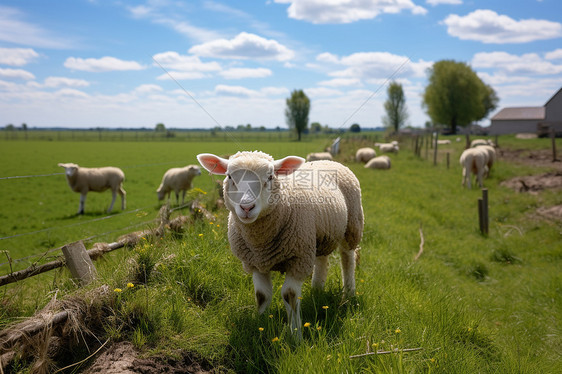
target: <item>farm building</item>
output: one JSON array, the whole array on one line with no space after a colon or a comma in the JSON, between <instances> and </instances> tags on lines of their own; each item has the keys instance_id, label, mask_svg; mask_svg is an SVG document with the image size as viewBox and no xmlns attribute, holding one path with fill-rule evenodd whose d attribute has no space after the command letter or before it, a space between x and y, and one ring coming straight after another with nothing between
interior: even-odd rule
<instances>
[{"instance_id":1,"label":"farm building","mask_svg":"<svg viewBox=\"0 0 562 374\"><path fill-rule=\"evenodd\" d=\"M562 135L562 87L541 107L509 107L501 109L497 114L492 117L488 133L491 135L495 135L521 133L537 133L539 136L548 134L551 128L555 129L557 135Z\"/></svg>"}]
</instances>

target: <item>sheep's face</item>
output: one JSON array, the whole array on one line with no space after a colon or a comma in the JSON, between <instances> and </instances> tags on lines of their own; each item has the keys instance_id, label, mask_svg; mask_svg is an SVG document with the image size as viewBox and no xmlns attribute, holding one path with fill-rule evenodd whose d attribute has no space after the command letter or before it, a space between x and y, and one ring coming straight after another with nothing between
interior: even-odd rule
<instances>
[{"instance_id":1,"label":"sheep's face","mask_svg":"<svg viewBox=\"0 0 562 374\"><path fill-rule=\"evenodd\" d=\"M197 157L202 166L211 173L226 176L223 185L226 207L237 216L242 223L249 224L257 220L262 212L267 211L273 187L279 174L290 174L303 163L304 159L294 156L289 156L283 159L275 161L271 156L261 152L239 152L228 160L219 157L211 154L201 154Z\"/></svg>"},{"instance_id":2,"label":"sheep's face","mask_svg":"<svg viewBox=\"0 0 562 374\"><path fill-rule=\"evenodd\" d=\"M189 168L189 173L195 176L200 176L201 174L201 170L199 166L195 165L190 165Z\"/></svg>"},{"instance_id":3,"label":"sheep's face","mask_svg":"<svg viewBox=\"0 0 562 374\"><path fill-rule=\"evenodd\" d=\"M77 164L71 163L59 163L58 166L65 168L65 174L68 178L72 178L76 173L79 167Z\"/></svg>"}]
</instances>

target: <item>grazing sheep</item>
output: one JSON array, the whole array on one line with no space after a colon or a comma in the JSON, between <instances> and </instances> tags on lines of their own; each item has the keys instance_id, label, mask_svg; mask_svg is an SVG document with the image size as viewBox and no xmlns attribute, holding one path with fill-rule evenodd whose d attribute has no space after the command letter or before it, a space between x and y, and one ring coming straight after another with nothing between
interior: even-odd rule
<instances>
[{"instance_id":1,"label":"grazing sheep","mask_svg":"<svg viewBox=\"0 0 562 374\"><path fill-rule=\"evenodd\" d=\"M483 145L487 145L494 146L494 142L490 139L486 140L487 139L476 139L471 141L470 147L473 148L477 146Z\"/></svg>"},{"instance_id":2,"label":"grazing sheep","mask_svg":"<svg viewBox=\"0 0 562 374\"><path fill-rule=\"evenodd\" d=\"M380 169L390 169L391 167L391 161L389 157L385 155L381 156L380 156L373 158L366 163L365 168Z\"/></svg>"},{"instance_id":3,"label":"grazing sheep","mask_svg":"<svg viewBox=\"0 0 562 374\"><path fill-rule=\"evenodd\" d=\"M109 214L112 210L116 199L117 192L120 194L122 203L122 210L125 210L126 202L126 193L122 186L125 176L122 170L115 167L85 168L73 163L59 163L58 166L65 168L65 174L69 185L72 191L81 193L78 214L84 214L84 207L88 191L102 192L108 189L112 190L112 201L107 211Z\"/></svg>"},{"instance_id":4,"label":"grazing sheep","mask_svg":"<svg viewBox=\"0 0 562 374\"><path fill-rule=\"evenodd\" d=\"M361 148L357 150L356 155L356 161L365 163L376 156L376 152L373 148L367 147L363 148Z\"/></svg>"},{"instance_id":5,"label":"grazing sheep","mask_svg":"<svg viewBox=\"0 0 562 374\"><path fill-rule=\"evenodd\" d=\"M355 254L362 236L364 220L359 181L348 168L339 163L331 161L318 161L307 163L300 157L290 156L275 161L270 155L256 151L252 152L239 152L227 160L211 154L201 154L197 157L202 166L212 174L226 175L223 185L226 206L229 210L228 236L232 252L242 261L244 270L252 274L258 312L262 314L271 302L273 292L270 271L286 272L285 281L281 290L291 331L296 333L298 338L302 337L300 309L301 289L304 280L312 273L312 287L322 288L326 280L329 254L339 246L340 250L344 295L351 296L355 294Z\"/></svg>"},{"instance_id":6,"label":"grazing sheep","mask_svg":"<svg viewBox=\"0 0 562 374\"><path fill-rule=\"evenodd\" d=\"M446 145L451 144L451 141L449 139L439 140L438 138L437 143L439 145Z\"/></svg>"},{"instance_id":7,"label":"grazing sheep","mask_svg":"<svg viewBox=\"0 0 562 374\"><path fill-rule=\"evenodd\" d=\"M474 148L469 148L462 152L459 160L462 167L462 186L466 183L468 188L471 188L471 184L472 174L476 175L478 183L481 188L483 187L483 178L487 173L488 154L487 151L479 147Z\"/></svg>"},{"instance_id":8,"label":"grazing sheep","mask_svg":"<svg viewBox=\"0 0 562 374\"><path fill-rule=\"evenodd\" d=\"M333 158L330 152L319 152L315 153L309 153L306 158L307 163L308 162L312 161L325 160L333 160Z\"/></svg>"},{"instance_id":9,"label":"grazing sheep","mask_svg":"<svg viewBox=\"0 0 562 374\"><path fill-rule=\"evenodd\" d=\"M179 193L182 192L182 204L183 206L186 191L192 188L192 181L195 176L201 175L201 171L198 165L189 165L182 168L172 168L166 171L163 176L162 181L156 192L159 200L163 200L167 194L168 201L172 190L174 190L176 197L176 203L179 204Z\"/></svg>"},{"instance_id":10,"label":"grazing sheep","mask_svg":"<svg viewBox=\"0 0 562 374\"><path fill-rule=\"evenodd\" d=\"M395 141L394 141L390 143L376 143L379 147L380 151L384 153L398 153L399 149L398 143Z\"/></svg>"},{"instance_id":11,"label":"grazing sheep","mask_svg":"<svg viewBox=\"0 0 562 374\"><path fill-rule=\"evenodd\" d=\"M484 175L485 178L487 178L496 159L496 152L494 147L489 145L479 145L478 147L479 149L483 149L487 152L488 156L487 163L487 169Z\"/></svg>"}]
</instances>

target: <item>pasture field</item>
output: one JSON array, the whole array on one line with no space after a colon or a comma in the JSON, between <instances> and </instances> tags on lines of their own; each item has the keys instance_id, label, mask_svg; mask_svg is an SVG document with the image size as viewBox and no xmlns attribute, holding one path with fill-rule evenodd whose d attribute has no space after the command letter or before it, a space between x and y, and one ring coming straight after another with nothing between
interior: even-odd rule
<instances>
[{"instance_id":1,"label":"pasture field","mask_svg":"<svg viewBox=\"0 0 562 374\"><path fill-rule=\"evenodd\" d=\"M146 356L172 356L177 361L190 359L221 372L252 373L562 373L562 222L539 215L538 209L562 204L560 191L544 190L537 194L519 193L498 184L515 176L539 174L561 166L555 164L539 167L512 163L500 157L485 185L489 189L490 235L479 234L477 216L477 200L481 195L480 189L462 189L458 159L465 142L453 143L440 149L437 167L429 160L416 157L409 148L411 140L403 140L400 153L392 156L392 170L384 171L367 170L353 160L354 150L368 143L345 141L338 159L348 165L361 181L366 224L357 274L357 295L353 300L341 301L338 256L333 255L325 292L312 292L309 280L303 287L303 322L308 322L302 343L294 343L285 327L286 315L280 294L283 276L275 275L273 303L263 316L256 314L251 277L243 272L240 262L230 253L226 236L226 211L217 210L217 222L197 221L179 237L145 241L132 250L117 250L96 263L100 277L90 288L105 284L116 290L110 317L95 331L101 331L89 352L77 343L67 361L55 363L60 367L86 358L103 340L129 341ZM195 162L197 152L228 154L240 149L260 149L279 157L291 154L301 155L322 149L329 141L321 139L309 142L248 143L143 143L1 142L2 176L60 173L57 162L74 162L88 166L111 164L123 168L126 174L127 215L116 209L109 219L93 221L104 216L111 195L89 193L84 217L76 217L79 195L70 191L62 174L46 177L0 180L1 212L1 237L63 225L61 229L0 241L13 259L32 255L64 243L137 224L154 218L158 207L154 192L166 168ZM2 326L43 306L56 294L58 298L79 293L64 269L1 288L0 314ZM549 139L519 140L512 137L499 138L502 148L550 149ZM214 199L214 179L203 173L193 184L208 194L199 196L204 203ZM95 241L109 241L122 233L118 231L96 237ZM29 372L30 362L14 363L14 371ZM349 357L379 350L397 353ZM423 251L418 260L413 259L420 250L421 232L424 238ZM96 358L72 369L77 373ZM444 164L447 151L451 161L449 170ZM400 352L410 348L422 348L411 352Z\"/></svg>"}]
</instances>

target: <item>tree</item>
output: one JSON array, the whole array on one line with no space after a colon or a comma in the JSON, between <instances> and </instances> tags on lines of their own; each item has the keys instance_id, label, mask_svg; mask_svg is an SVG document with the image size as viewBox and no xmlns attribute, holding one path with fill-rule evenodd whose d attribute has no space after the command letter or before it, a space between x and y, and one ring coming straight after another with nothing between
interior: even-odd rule
<instances>
[{"instance_id":1,"label":"tree","mask_svg":"<svg viewBox=\"0 0 562 374\"><path fill-rule=\"evenodd\" d=\"M455 134L458 126L464 127L475 121L479 121L496 108L498 102L498 98L493 88L485 84L467 64L450 60L442 60L435 63L429 70L429 83L424 92L422 105L434 124L447 124Z\"/></svg>"},{"instance_id":2,"label":"tree","mask_svg":"<svg viewBox=\"0 0 562 374\"><path fill-rule=\"evenodd\" d=\"M301 141L301 133L308 127L308 117L310 109L310 101L303 90L292 90L291 97L286 99L286 103L287 107L285 112L287 123L290 129L295 129L298 136L298 141Z\"/></svg>"},{"instance_id":3,"label":"tree","mask_svg":"<svg viewBox=\"0 0 562 374\"><path fill-rule=\"evenodd\" d=\"M359 133L361 130L360 125L356 123L350 126L350 132L355 133Z\"/></svg>"},{"instance_id":4,"label":"tree","mask_svg":"<svg viewBox=\"0 0 562 374\"><path fill-rule=\"evenodd\" d=\"M408 112L406 107L404 91L401 84L394 81L392 81L387 88L387 93L388 97L384 105L386 115L382 119L384 125L392 129L397 133L399 128L403 126L408 117Z\"/></svg>"},{"instance_id":5,"label":"tree","mask_svg":"<svg viewBox=\"0 0 562 374\"><path fill-rule=\"evenodd\" d=\"M162 123L158 123L155 127L155 131L158 132L165 132L166 130L166 128L164 124Z\"/></svg>"},{"instance_id":6,"label":"tree","mask_svg":"<svg viewBox=\"0 0 562 374\"><path fill-rule=\"evenodd\" d=\"M314 122L310 124L311 130L311 132L315 134L321 132L322 130L322 125L318 122Z\"/></svg>"}]
</instances>

